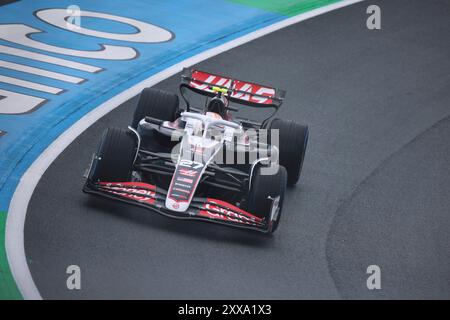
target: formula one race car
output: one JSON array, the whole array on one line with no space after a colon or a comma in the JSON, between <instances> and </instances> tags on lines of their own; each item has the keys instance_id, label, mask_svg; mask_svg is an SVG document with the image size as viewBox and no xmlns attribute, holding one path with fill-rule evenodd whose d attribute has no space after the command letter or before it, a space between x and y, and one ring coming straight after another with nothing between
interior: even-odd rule
<instances>
[{"instance_id":1,"label":"formula one race car","mask_svg":"<svg viewBox=\"0 0 450 320\"><path fill-rule=\"evenodd\" d=\"M184 111L180 109L178 95L148 87L142 91L131 125L128 129L110 128L106 130L86 176L87 180L82 191L145 207L174 218L203 220L270 233L276 230L280 219L286 186L296 184L300 176L308 139L308 127L274 117L282 103L285 92L274 88L190 69L184 69L180 86L180 94L186 104ZM273 114L261 122L231 116L233 112L238 111L238 107L272 108ZM186 92L202 95L197 97L206 100L202 108L194 108L186 96Z\"/></svg>"}]
</instances>

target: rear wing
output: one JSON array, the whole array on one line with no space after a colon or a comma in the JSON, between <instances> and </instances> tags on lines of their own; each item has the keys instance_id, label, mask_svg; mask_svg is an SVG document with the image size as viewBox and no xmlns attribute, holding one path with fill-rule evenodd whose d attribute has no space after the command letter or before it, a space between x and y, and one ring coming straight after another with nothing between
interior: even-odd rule
<instances>
[{"instance_id":1,"label":"rear wing","mask_svg":"<svg viewBox=\"0 0 450 320\"><path fill-rule=\"evenodd\" d=\"M229 100L235 103L255 107L266 107L278 109L281 105L285 96L285 91L273 88L272 87L222 76L184 67L180 87L181 94L183 93L182 89L186 88L199 94L211 97L215 96L216 93L213 89L213 87L224 89Z\"/></svg>"}]
</instances>

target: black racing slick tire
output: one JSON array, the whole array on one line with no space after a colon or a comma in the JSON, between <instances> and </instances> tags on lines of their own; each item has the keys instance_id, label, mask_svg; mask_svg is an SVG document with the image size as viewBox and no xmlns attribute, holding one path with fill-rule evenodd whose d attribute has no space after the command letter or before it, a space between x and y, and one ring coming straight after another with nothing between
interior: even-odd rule
<instances>
[{"instance_id":1,"label":"black racing slick tire","mask_svg":"<svg viewBox=\"0 0 450 320\"><path fill-rule=\"evenodd\" d=\"M179 99L177 95L172 93L153 88L145 88L141 93L137 106L135 110L131 126L136 130L140 121L147 116L166 121L173 121L177 119L179 110Z\"/></svg>"},{"instance_id":2,"label":"black racing slick tire","mask_svg":"<svg viewBox=\"0 0 450 320\"><path fill-rule=\"evenodd\" d=\"M133 168L133 164L137 150L137 139L132 132L117 128L108 128L103 135L97 152L95 156L89 176L89 179L93 182L122 182L131 181L131 177Z\"/></svg>"},{"instance_id":3,"label":"black racing slick tire","mask_svg":"<svg viewBox=\"0 0 450 320\"><path fill-rule=\"evenodd\" d=\"M309 129L307 126L303 126L293 121L275 118L268 122L265 126L268 131L268 142L272 144L272 139L273 129L279 130L279 163L286 168L288 176L288 185L295 185L298 181L300 177L307 147L309 134Z\"/></svg>"},{"instance_id":4,"label":"black racing slick tire","mask_svg":"<svg viewBox=\"0 0 450 320\"><path fill-rule=\"evenodd\" d=\"M253 173L249 193L248 200L247 211L255 215L264 219L268 224L268 232L273 233L278 227L281 215L287 182L287 174L286 170L283 166L279 166L277 172L274 174L263 174L263 167L258 166ZM279 196L278 206L275 215L272 220L272 208L273 202Z\"/></svg>"}]
</instances>

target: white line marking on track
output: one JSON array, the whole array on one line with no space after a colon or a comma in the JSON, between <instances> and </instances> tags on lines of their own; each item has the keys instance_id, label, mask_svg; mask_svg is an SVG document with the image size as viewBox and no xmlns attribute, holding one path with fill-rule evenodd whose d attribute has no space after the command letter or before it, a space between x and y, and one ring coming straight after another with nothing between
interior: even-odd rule
<instances>
[{"instance_id":1,"label":"white line marking on track","mask_svg":"<svg viewBox=\"0 0 450 320\"><path fill-rule=\"evenodd\" d=\"M42 69L21 64L0 60L0 67L18 71L37 75L62 81L77 84L83 82L85 79L55 72L50 71Z\"/></svg>"},{"instance_id":2,"label":"white line marking on track","mask_svg":"<svg viewBox=\"0 0 450 320\"><path fill-rule=\"evenodd\" d=\"M45 99L40 98L28 95L26 95L6 90L0 89L0 96L5 97L2 99L0 99L0 114L8 114L12 115L17 114L27 113L31 111L46 101ZM10 98L16 102L16 104L12 104Z\"/></svg>"},{"instance_id":3,"label":"white line marking on track","mask_svg":"<svg viewBox=\"0 0 450 320\"><path fill-rule=\"evenodd\" d=\"M8 46L0 45L0 52L3 54L7 54L21 57L43 62L57 65L69 68L87 72L94 73L101 71L103 69L98 67L86 64L76 62L64 59L58 58L48 55L20 49Z\"/></svg>"},{"instance_id":4,"label":"white line marking on track","mask_svg":"<svg viewBox=\"0 0 450 320\"><path fill-rule=\"evenodd\" d=\"M52 94L58 94L60 93L64 90L62 89L33 82L20 79L12 77L1 75L0 76L0 82L6 83L22 87Z\"/></svg>"},{"instance_id":5,"label":"white line marking on track","mask_svg":"<svg viewBox=\"0 0 450 320\"><path fill-rule=\"evenodd\" d=\"M108 45L107 44L101 45L101 50L79 50L61 47L41 42L30 37L29 35L35 33L42 33L43 31L27 25L19 24L0 24L0 39L28 47L53 53L94 59L115 60L127 60L134 59L137 55L137 51L133 48L124 46Z\"/></svg>"},{"instance_id":6,"label":"white line marking on track","mask_svg":"<svg viewBox=\"0 0 450 320\"><path fill-rule=\"evenodd\" d=\"M339 2L304 13L295 16L255 31L239 38L205 51L172 66L137 84L105 102L87 114L62 134L39 156L22 177L10 203L7 219L5 236L7 256L11 271L19 289L25 299L42 299L29 270L25 254L24 243L24 225L29 202L34 190L45 171L63 150L91 125L124 102L140 93L142 89L153 85L181 71L183 67L187 67L195 64L250 41L291 25L334 10L359 2L364 0L344 0Z\"/></svg>"}]
</instances>

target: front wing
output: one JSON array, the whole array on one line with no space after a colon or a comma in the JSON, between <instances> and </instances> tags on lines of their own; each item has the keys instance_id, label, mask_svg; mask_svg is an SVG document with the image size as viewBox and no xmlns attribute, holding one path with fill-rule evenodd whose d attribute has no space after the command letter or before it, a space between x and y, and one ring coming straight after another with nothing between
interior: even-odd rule
<instances>
[{"instance_id":1,"label":"front wing","mask_svg":"<svg viewBox=\"0 0 450 320\"><path fill-rule=\"evenodd\" d=\"M210 198L194 197L188 210L184 212L178 212L170 210L165 207L165 200L167 191L154 185L140 182L102 182L94 183L88 179L83 189L84 192L99 195L151 209L161 214L172 218L201 220L268 233L270 229L271 221L256 216L222 200Z\"/></svg>"}]
</instances>

